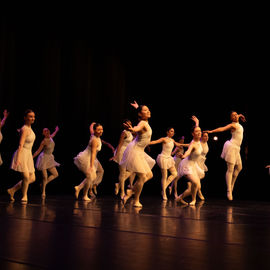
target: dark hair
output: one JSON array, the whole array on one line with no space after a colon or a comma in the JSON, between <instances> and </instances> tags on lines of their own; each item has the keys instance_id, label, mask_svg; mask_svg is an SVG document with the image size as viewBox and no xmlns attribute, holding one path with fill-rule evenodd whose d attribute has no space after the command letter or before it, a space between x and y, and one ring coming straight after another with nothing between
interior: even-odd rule
<instances>
[{"instance_id":1,"label":"dark hair","mask_svg":"<svg viewBox=\"0 0 270 270\"><path fill-rule=\"evenodd\" d=\"M33 110L29 109L27 109L24 113L24 117L25 117L30 113L35 112Z\"/></svg>"},{"instance_id":2,"label":"dark hair","mask_svg":"<svg viewBox=\"0 0 270 270\"><path fill-rule=\"evenodd\" d=\"M98 129L96 128L103 125L99 124L101 123L95 123L93 127L94 130Z\"/></svg>"},{"instance_id":3,"label":"dark hair","mask_svg":"<svg viewBox=\"0 0 270 270\"><path fill-rule=\"evenodd\" d=\"M175 129L172 127L168 127L166 130L166 132L168 132L172 129Z\"/></svg>"},{"instance_id":4,"label":"dark hair","mask_svg":"<svg viewBox=\"0 0 270 270\"><path fill-rule=\"evenodd\" d=\"M196 127L200 127L195 125L193 127L192 125L191 132L192 133L193 133Z\"/></svg>"}]
</instances>

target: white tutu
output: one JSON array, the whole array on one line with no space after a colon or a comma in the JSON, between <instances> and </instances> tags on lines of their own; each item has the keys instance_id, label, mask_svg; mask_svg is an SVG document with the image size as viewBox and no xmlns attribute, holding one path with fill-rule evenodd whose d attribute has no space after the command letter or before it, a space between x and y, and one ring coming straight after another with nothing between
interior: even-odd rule
<instances>
[{"instance_id":1,"label":"white tutu","mask_svg":"<svg viewBox=\"0 0 270 270\"><path fill-rule=\"evenodd\" d=\"M15 162L17 159L18 150L14 153L11 164L11 169L12 169L19 172L26 172L31 173L35 172L34 163L32 154L31 149L22 148L20 156L19 165L17 166L16 167Z\"/></svg>"},{"instance_id":2,"label":"white tutu","mask_svg":"<svg viewBox=\"0 0 270 270\"><path fill-rule=\"evenodd\" d=\"M52 154L46 154L42 152L38 157L37 161L36 162L36 168L39 170L43 170L51 168L58 166L60 166L61 165L54 160L54 155Z\"/></svg>"},{"instance_id":3,"label":"white tutu","mask_svg":"<svg viewBox=\"0 0 270 270\"><path fill-rule=\"evenodd\" d=\"M145 153L143 148L136 145L136 141L134 140L129 144L124 152L122 160L119 164L124 167L127 171L141 173L149 173L155 164L155 160Z\"/></svg>"},{"instance_id":4,"label":"white tutu","mask_svg":"<svg viewBox=\"0 0 270 270\"><path fill-rule=\"evenodd\" d=\"M114 155L114 159L113 159L116 163L120 164L121 160L122 160L123 154L126 148L127 147L123 147L123 145L119 150L116 156L116 151L115 149Z\"/></svg>"},{"instance_id":5,"label":"white tutu","mask_svg":"<svg viewBox=\"0 0 270 270\"><path fill-rule=\"evenodd\" d=\"M186 157L186 158L182 160L178 168L178 175L181 177L188 175L197 175L199 179L200 179L204 178L205 174L203 169L201 169L196 161L188 159L188 157Z\"/></svg>"},{"instance_id":6,"label":"white tutu","mask_svg":"<svg viewBox=\"0 0 270 270\"><path fill-rule=\"evenodd\" d=\"M166 156L162 154L159 154L157 157L156 161L157 161L158 166L162 169L167 169L171 168L175 166L175 162L172 156Z\"/></svg>"},{"instance_id":7,"label":"white tutu","mask_svg":"<svg viewBox=\"0 0 270 270\"><path fill-rule=\"evenodd\" d=\"M204 172L207 172L208 170L207 166L205 165L206 157L202 155L198 158L198 161L197 161L200 168L204 170Z\"/></svg>"},{"instance_id":8,"label":"white tutu","mask_svg":"<svg viewBox=\"0 0 270 270\"><path fill-rule=\"evenodd\" d=\"M90 155L91 153L87 147L86 149L78 154L74 159L74 163L78 168L80 170L85 173L87 173L89 171L90 167ZM97 169L99 161L96 159L95 159L94 164L95 172Z\"/></svg>"},{"instance_id":9,"label":"white tutu","mask_svg":"<svg viewBox=\"0 0 270 270\"><path fill-rule=\"evenodd\" d=\"M223 152L222 150L221 158L222 158L227 162L236 165L241 165L242 163L240 153L240 147L237 145L228 140L229 141L226 141L223 147Z\"/></svg>"}]
</instances>

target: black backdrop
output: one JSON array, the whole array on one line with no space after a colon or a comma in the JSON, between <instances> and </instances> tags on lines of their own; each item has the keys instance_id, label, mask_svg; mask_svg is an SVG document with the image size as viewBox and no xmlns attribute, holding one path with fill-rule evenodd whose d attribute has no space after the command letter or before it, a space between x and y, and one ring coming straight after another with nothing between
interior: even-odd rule
<instances>
[{"instance_id":1,"label":"black backdrop","mask_svg":"<svg viewBox=\"0 0 270 270\"><path fill-rule=\"evenodd\" d=\"M173 126L177 132L175 138L184 135L187 141L191 140L190 129L192 125L190 118L193 114L199 118L202 129L212 129L229 123L229 111L235 110L246 115L248 122L244 125L245 133L242 148L243 168L236 186L235 197L245 199L261 198L268 199L269 177L264 166L270 161L267 154L269 146L267 139L261 152L255 150L261 146L252 136L250 131L258 128L254 115L267 115L263 105L268 104L258 91L254 94L256 67L254 67L254 54L250 53L249 39L240 34L211 31L194 34L192 39L181 39L180 44L169 38L163 43L146 40L119 43L105 37L104 42L98 42L90 31L85 30L79 39L67 34L68 30L63 27L63 22L48 25L39 21L23 21L10 17L2 17L1 21L0 66L0 112L7 108L10 115L2 131L4 139L0 147L4 165L0 167L1 190L4 190L19 180L19 175L8 168L11 158L18 145L18 135L16 131L23 123L23 113L28 107L36 112L36 121L33 127L37 137L33 149L37 149L42 139L41 131L46 126L52 131L59 124L60 130L56 137L55 160L62 164L59 168L60 177L48 186L48 192L52 194L73 194L73 186L84 178L73 163L73 157L85 148L89 139L89 124L93 121L102 123L104 127L103 139L116 146L121 132L121 120L128 117L136 124L136 117L129 103L133 100L148 105L152 113L150 124L153 130L152 138L156 139L165 136L165 131L168 126ZM219 158L224 142L231 137L229 133L218 134L219 140L215 143L210 135L207 164L209 169L203 182L203 188L206 196L224 198L225 194L225 162ZM99 188L100 194L111 194L118 175L117 164L108 161L112 153L104 146L98 157L105 170L104 179ZM145 186L144 194L159 195L160 183L160 173L157 165L153 168L154 178ZM39 192L40 175L37 171L37 182L31 186L31 192ZM161 150L161 145L151 147L150 155L155 158ZM255 110L253 106L258 100L248 98L250 90L259 101L261 106Z\"/></svg>"}]
</instances>

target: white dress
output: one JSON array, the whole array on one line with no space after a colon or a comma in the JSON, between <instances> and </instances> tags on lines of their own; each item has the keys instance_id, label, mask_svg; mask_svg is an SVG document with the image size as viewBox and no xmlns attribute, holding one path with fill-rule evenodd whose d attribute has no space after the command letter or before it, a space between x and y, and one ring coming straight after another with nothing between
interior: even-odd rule
<instances>
[{"instance_id":1,"label":"white dress","mask_svg":"<svg viewBox=\"0 0 270 270\"><path fill-rule=\"evenodd\" d=\"M101 149L102 144L100 138L95 136L96 135L91 135L88 145L85 150L81 152L74 158L74 162L75 164L78 168L80 170L84 173L86 174L89 171L90 167L91 149L91 143L94 138L98 140L97 154ZM97 170L99 163L98 159L96 158L94 162L94 166L95 170Z\"/></svg>"},{"instance_id":2,"label":"white dress","mask_svg":"<svg viewBox=\"0 0 270 270\"><path fill-rule=\"evenodd\" d=\"M55 144L52 138L49 138L47 143L44 147L43 150L38 157L36 163L36 168L39 170L44 170L55 167L61 165L54 160L54 155L52 154L54 150Z\"/></svg>"},{"instance_id":3,"label":"white dress","mask_svg":"<svg viewBox=\"0 0 270 270\"><path fill-rule=\"evenodd\" d=\"M0 144L3 138L1 131L0 129ZM1 156L1 153L0 155L0 165L4 164L3 163Z\"/></svg>"},{"instance_id":4,"label":"white dress","mask_svg":"<svg viewBox=\"0 0 270 270\"><path fill-rule=\"evenodd\" d=\"M125 138L121 147L118 152L118 154L117 151L117 147L114 153L114 161L119 164L120 164L121 160L122 160L123 154L129 143L132 142L133 138L133 136L131 132L126 130L122 131L125 133ZM115 154L117 153L117 155Z\"/></svg>"},{"instance_id":5,"label":"white dress","mask_svg":"<svg viewBox=\"0 0 270 270\"><path fill-rule=\"evenodd\" d=\"M145 122L147 128L146 132L142 133L138 133L135 139L130 143L128 145L125 151L124 152L123 157L120 163L120 165L128 171L130 172L143 173L145 174L151 172L151 170L155 164L155 160L153 159L148 155L144 152L145 147L149 144L151 140L152 130L150 126L147 122Z\"/></svg>"},{"instance_id":6,"label":"white dress","mask_svg":"<svg viewBox=\"0 0 270 270\"><path fill-rule=\"evenodd\" d=\"M181 177L188 175L195 175L200 179L202 179L205 175L204 170L199 167L198 162L203 150L202 146L200 142L193 142L195 145L195 150L192 151L191 154L182 160L178 169L178 174Z\"/></svg>"},{"instance_id":7,"label":"white dress","mask_svg":"<svg viewBox=\"0 0 270 270\"><path fill-rule=\"evenodd\" d=\"M184 153L184 148L185 147L181 146L177 148L180 150L177 151L173 158L175 162L175 167L178 172L178 170L179 166L181 162L183 159L181 157Z\"/></svg>"},{"instance_id":8,"label":"white dress","mask_svg":"<svg viewBox=\"0 0 270 270\"><path fill-rule=\"evenodd\" d=\"M223 147L223 150L221 156L225 161L234 165L242 165L242 163L240 153L240 149L243 138L243 132L244 130L242 126L238 123L236 123L236 128L232 133L231 131L232 136L231 140L226 141Z\"/></svg>"},{"instance_id":9,"label":"white dress","mask_svg":"<svg viewBox=\"0 0 270 270\"><path fill-rule=\"evenodd\" d=\"M16 170L14 171L22 172L31 173L35 172L34 163L32 153L32 147L36 136L32 129L30 128L30 133L26 138L22 149L20 155L19 165L17 166L16 167L15 161L17 160L18 150L14 153L11 164L11 169ZM29 128L25 126L24 128L25 128L29 129Z\"/></svg>"},{"instance_id":10,"label":"white dress","mask_svg":"<svg viewBox=\"0 0 270 270\"><path fill-rule=\"evenodd\" d=\"M203 150L201 155L198 159L198 163L201 169L203 169L206 173L208 170L208 169L206 165L205 166L206 156L209 151L209 148L207 142L204 143L201 143L202 147Z\"/></svg>"},{"instance_id":11,"label":"white dress","mask_svg":"<svg viewBox=\"0 0 270 270\"><path fill-rule=\"evenodd\" d=\"M157 163L161 169L167 169L171 168L175 166L175 162L172 156L171 155L174 145L174 143L172 139L167 137L167 138L169 141L170 142L163 143L162 146L162 150L161 154L158 155L156 160L157 162Z\"/></svg>"}]
</instances>

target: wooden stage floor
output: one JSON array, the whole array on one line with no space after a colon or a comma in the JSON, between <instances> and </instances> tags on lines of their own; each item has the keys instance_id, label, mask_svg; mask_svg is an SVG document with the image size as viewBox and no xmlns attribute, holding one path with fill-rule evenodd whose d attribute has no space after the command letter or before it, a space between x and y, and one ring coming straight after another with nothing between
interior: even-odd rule
<instances>
[{"instance_id":1,"label":"wooden stage floor","mask_svg":"<svg viewBox=\"0 0 270 270\"><path fill-rule=\"evenodd\" d=\"M70 195L48 196L44 202L36 195L29 195L28 205L22 205L19 200L13 203L9 202L6 195L0 195L0 269L79 269L134 269L138 270L151 269L214 269L218 270L227 269L270 269L270 202L248 201L238 201L230 202L223 200L210 199L199 203L194 207L177 205L173 200L163 203L159 197L142 196L143 209L133 208L131 201L124 207L116 197L110 196L102 196L89 203L74 200Z\"/></svg>"}]
</instances>

